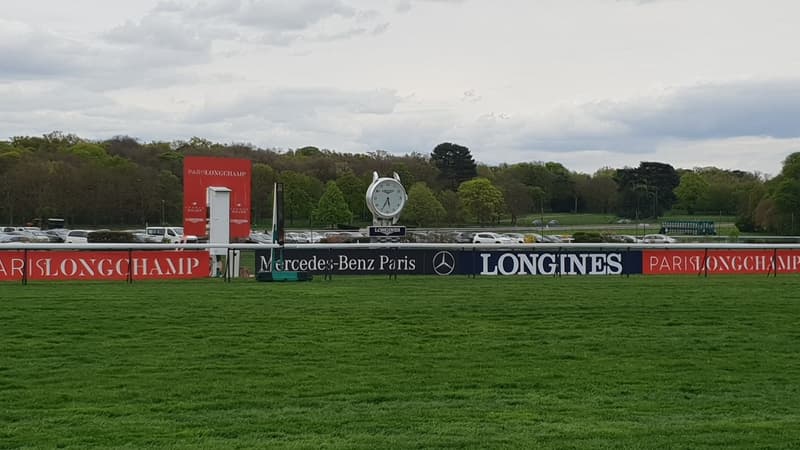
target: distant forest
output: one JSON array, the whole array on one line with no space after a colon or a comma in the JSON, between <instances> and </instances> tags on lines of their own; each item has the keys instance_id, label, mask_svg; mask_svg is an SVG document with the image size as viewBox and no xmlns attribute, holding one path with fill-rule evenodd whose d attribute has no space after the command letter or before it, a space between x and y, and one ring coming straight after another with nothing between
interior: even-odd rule
<instances>
[{"instance_id":1,"label":"distant forest","mask_svg":"<svg viewBox=\"0 0 800 450\"><path fill-rule=\"evenodd\" d=\"M779 234L795 234L795 211L800 211L800 152L786 156L781 173L770 180L757 173L711 167L678 169L665 162L641 162L638 167L604 168L592 174L573 172L559 163L538 161L490 166L476 163L467 147L454 143L441 143L428 154L414 153L398 156L380 150L363 154L342 153L310 146L286 151L259 148L246 144L218 144L198 137L185 141L144 143L125 135L102 141L86 140L72 134L55 132L41 136L21 136L0 142L0 224L23 224L50 217L63 217L69 226L140 226L159 223L181 224L182 220L182 159L188 155L244 158L253 161L252 214L254 223L263 224L270 222L273 182L284 182L287 220L294 227L333 219L319 217L333 199L339 202L336 223L363 223L371 219L363 198L374 171L385 177L397 171L410 197L400 221L409 226L489 225L504 220L515 224L520 217L546 212L605 213L633 219L655 218L669 211L690 214L735 215L740 231L764 231Z\"/></svg>"}]
</instances>

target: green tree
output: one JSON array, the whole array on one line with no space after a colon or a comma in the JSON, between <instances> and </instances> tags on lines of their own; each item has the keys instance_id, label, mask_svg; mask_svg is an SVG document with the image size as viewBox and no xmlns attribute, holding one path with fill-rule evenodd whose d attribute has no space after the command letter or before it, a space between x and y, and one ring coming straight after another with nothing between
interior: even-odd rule
<instances>
[{"instance_id":1,"label":"green tree","mask_svg":"<svg viewBox=\"0 0 800 450\"><path fill-rule=\"evenodd\" d=\"M457 144L449 143L441 143L435 147L431 155L431 161L440 170L440 178L446 188L455 189L459 187L464 181L470 180L477 176L477 166L468 148Z\"/></svg>"},{"instance_id":2,"label":"green tree","mask_svg":"<svg viewBox=\"0 0 800 450\"><path fill-rule=\"evenodd\" d=\"M617 170L614 177L617 184L621 200L618 211L620 215L637 219L641 217L659 217L663 211L671 209L676 200L674 189L680 184L680 177L671 165L657 162L641 162L638 168L625 168Z\"/></svg>"},{"instance_id":3,"label":"green tree","mask_svg":"<svg viewBox=\"0 0 800 450\"><path fill-rule=\"evenodd\" d=\"M73 145L67 149L68 152L79 157L99 161L101 162L106 160L110 157L102 145L88 142L80 142L74 145Z\"/></svg>"},{"instance_id":4,"label":"green tree","mask_svg":"<svg viewBox=\"0 0 800 450\"><path fill-rule=\"evenodd\" d=\"M618 202L618 194L617 185L613 177L614 172L613 169L603 169L596 171L589 180L585 190L581 192L582 197L586 200L588 211L608 214L616 210Z\"/></svg>"},{"instance_id":5,"label":"green tree","mask_svg":"<svg viewBox=\"0 0 800 450\"><path fill-rule=\"evenodd\" d=\"M322 151L318 148L313 146L306 146L295 150L295 155L299 156L308 157L319 157L323 155Z\"/></svg>"},{"instance_id":6,"label":"green tree","mask_svg":"<svg viewBox=\"0 0 800 450\"><path fill-rule=\"evenodd\" d=\"M776 189L772 197L774 200L777 215L776 219L779 224L777 231L782 234L794 235L797 227L796 221L800 220L800 215L796 215L800 210L800 179L789 177L785 177L777 185Z\"/></svg>"},{"instance_id":7,"label":"green tree","mask_svg":"<svg viewBox=\"0 0 800 450\"><path fill-rule=\"evenodd\" d=\"M570 173L570 179L572 180L573 192L573 207L571 211L575 213L582 212L589 212L588 203L588 196L590 195L591 187L591 178L589 175L581 173Z\"/></svg>"},{"instance_id":8,"label":"green tree","mask_svg":"<svg viewBox=\"0 0 800 450\"><path fill-rule=\"evenodd\" d=\"M515 180L512 180L501 185L506 211L510 214L512 227L516 225L519 216L532 212L534 208L533 188Z\"/></svg>"},{"instance_id":9,"label":"green tree","mask_svg":"<svg viewBox=\"0 0 800 450\"><path fill-rule=\"evenodd\" d=\"M738 184L734 190L734 195L737 207L736 217L736 226L740 231L749 232L759 231L764 228L757 224L756 215L756 210L761 200L767 197L767 190L765 184L758 180L750 180Z\"/></svg>"},{"instance_id":10,"label":"green tree","mask_svg":"<svg viewBox=\"0 0 800 450\"><path fill-rule=\"evenodd\" d=\"M453 225L464 223L464 213L463 206L459 197L458 193L450 190L440 191L437 197L445 212L444 218L444 223L452 226Z\"/></svg>"},{"instance_id":11,"label":"green tree","mask_svg":"<svg viewBox=\"0 0 800 450\"><path fill-rule=\"evenodd\" d=\"M405 223L414 225L420 227L431 226L440 223L445 216L445 210L426 183L422 182L417 182L412 185L408 193L408 201L402 212L402 218Z\"/></svg>"},{"instance_id":12,"label":"green tree","mask_svg":"<svg viewBox=\"0 0 800 450\"><path fill-rule=\"evenodd\" d=\"M272 167L266 164L260 163L254 163L252 167L252 203L253 219L254 223L267 223L271 218L272 209L274 184L276 180L276 174Z\"/></svg>"},{"instance_id":13,"label":"green tree","mask_svg":"<svg viewBox=\"0 0 800 450\"><path fill-rule=\"evenodd\" d=\"M698 211L703 211L707 213L732 215L736 214L738 206L736 194L736 185L731 183L714 182L709 184L707 189L702 195L698 204Z\"/></svg>"},{"instance_id":14,"label":"green tree","mask_svg":"<svg viewBox=\"0 0 800 450\"><path fill-rule=\"evenodd\" d=\"M365 178L359 178L350 170L347 171L336 179L336 184L340 189L350 210L358 220L367 220L369 217L369 211L366 205L365 195L370 182Z\"/></svg>"},{"instance_id":15,"label":"green tree","mask_svg":"<svg viewBox=\"0 0 800 450\"><path fill-rule=\"evenodd\" d=\"M709 183L701 176L695 172L690 171L681 175L679 184L675 189L675 194L678 201L676 205L686 210L688 214L694 214L702 204L703 198L709 187Z\"/></svg>"},{"instance_id":16,"label":"green tree","mask_svg":"<svg viewBox=\"0 0 800 450\"><path fill-rule=\"evenodd\" d=\"M775 185L776 189L773 195L777 207L781 213L788 213L800 211L800 152L791 154L785 158L780 176L776 180Z\"/></svg>"},{"instance_id":17,"label":"green tree","mask_svg":"<svg viewBox=\"0 0 800 450\"><path fill-rule=\"evenodd\" d=\"M352 218L352 214L342 193L335 181L329 181L326 186L326 189L319 201L319 203L313 214L315 223L328 227L335 228L337 224L345 224L350 222Z\"/></svg>"},{"instance_id":18,"label":"green tree","mask_svg":"<svg viewBox=\"0 0 800 450\"><path fill-rule=\"evenodd\" d=\"M501 191L493 185L488 179L482 178L476 178L476 179L464 182L459 186L458 193L460 199L466 211L480 224L484 224L493 223L499 220L500 213L503 209L503 195Z\"/></svg>"},{"instance_id":19,"label":"green tree","mask_svg":"<svg viewBox=\"0 0 800 450\"><path fill-rule=\"evenodd\" d=\"M292 171L287 171L280 174L278 178L284 185L284 211L290 225L293 225L296 219L309 217L313 208L314 200L312 193L312 188L313 180L307 175Z\"/></svg>"},{"instance_id":20,"label":"green tree","mask_svg":"<svg viewBox=\"0 0 800 450\"><path fill-rule=\"evenodd\" d=\"M534 203L534 207L536 211L540 216L540 221L543 222L544 217L544 206L547 201L547 195L545 191L540 187L536 186L531 188L531 193Z\"/></svg>"},{"instance_id":21,"label":"green tree","mask_svg":"<svg viewBox=\"0 0 800 450\"><path fill-rule=\"evenodd\" d=\"M548 194L551 192L554 179L554 174L542 163L519 163L509 166L508 169L514 178L529 186L538 186L545 190Z\"/></svg>"},{"instance_id":22,"label":"green tree","mask_svg":"<svg viewBox=\"0 0 800 450\"><path fill-rule=\"evenodd\" d=\"M797 179L800 179L800 152L796 152L789 155L784 159L781 174L785 177Z\"/></svg>"},{"instance_id":23,"label":"green tree","mask_svg":"<svg viewBox=\"0 0 800 450\"><path fill-rule=\"evenodd\" d=\"M575 191L575 185L571 172L561 164L554 162L547 162L544 167L550 172L552 183L549 193L551 210L555 212L568 212L573 211L575 203L576 192Z\"/></svg>"}]
</instances>

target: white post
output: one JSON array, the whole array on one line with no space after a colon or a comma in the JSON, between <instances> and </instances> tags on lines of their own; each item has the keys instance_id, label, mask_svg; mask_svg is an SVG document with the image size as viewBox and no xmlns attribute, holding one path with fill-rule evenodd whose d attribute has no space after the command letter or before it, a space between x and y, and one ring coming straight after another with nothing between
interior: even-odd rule
<instances>
[{"instance_id":1,"label":"white post","mask_svg":"<svg viewBox=\"0 0 800 450\"><path fill-rule=\"evenodd\" d=\"M230 201L231 189L224 187L212 187L207 187L207 194L209 210L209 243L214 244L230 244ZM216 276L221 275L220 261L222 256L227 256L228 253L227 248L219 247L221 248L210 248L209 251L211 259L211 276ZM231 274L232 267L231 260L228 263L228 276L238 276L238 267L234 274Z\"/></svg>"}]
</instances>

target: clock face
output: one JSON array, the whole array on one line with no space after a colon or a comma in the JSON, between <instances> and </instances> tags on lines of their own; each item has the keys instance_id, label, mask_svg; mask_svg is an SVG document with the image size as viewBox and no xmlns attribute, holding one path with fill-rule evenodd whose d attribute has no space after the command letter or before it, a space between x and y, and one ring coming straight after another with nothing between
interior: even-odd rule
<instances>
[{"instance_id":1,"label":"clock face","mask_svg":"<svg viewBox=\"0 0 800 450\"><path fill-rule=\"evenodd\" d=\"M402 185L397 181L393 179L383 179L374 186L370 200L372 208L378 215L386 217L391 217L399 213L403 207L406 199L405 191Z\"/></svg>"}]
</instances>

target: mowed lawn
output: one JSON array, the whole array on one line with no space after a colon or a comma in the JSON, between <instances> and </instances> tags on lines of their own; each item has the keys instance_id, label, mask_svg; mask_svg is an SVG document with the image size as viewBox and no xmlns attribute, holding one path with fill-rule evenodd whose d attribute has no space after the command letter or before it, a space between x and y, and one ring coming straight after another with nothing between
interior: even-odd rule
<instances>
[{"instance_id":1,"label":"mowed lawn","mask_svg":"<svg viewBox=\"0 0 800 450\"><path fill-rule=\"evenodd\" d=\"M37 282L0 284L0 448L32 447L113 448L800 448L800 276L634 277L399 277L337 277L329 281L272 284L241 280L231 283L215 280L122 283Z\"/></svg>"}]
</instances>

